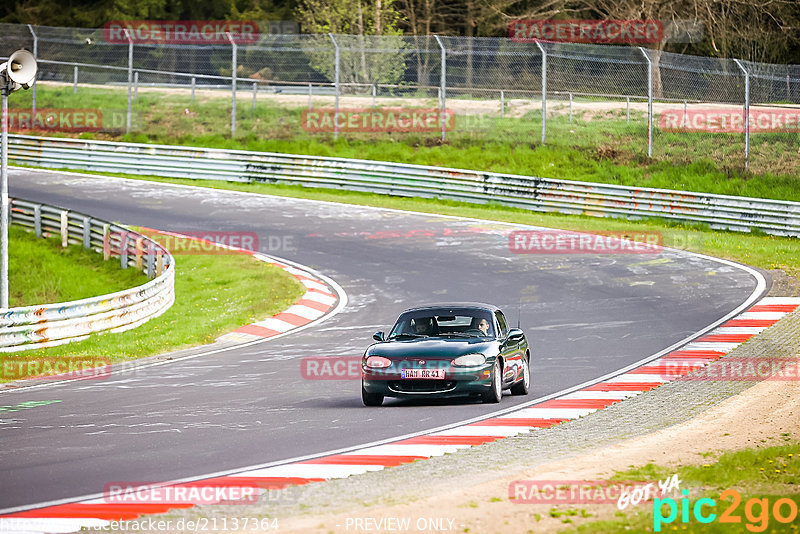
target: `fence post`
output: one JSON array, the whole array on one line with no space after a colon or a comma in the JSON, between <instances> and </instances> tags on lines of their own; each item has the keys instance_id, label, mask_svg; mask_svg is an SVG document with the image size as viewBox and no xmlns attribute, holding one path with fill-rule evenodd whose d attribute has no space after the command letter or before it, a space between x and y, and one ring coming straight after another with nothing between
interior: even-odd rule
<instances>
[{"instance_id":1,"label":"fence post","mask_svg":"<svg viewBox=\"0 0 800 534\"><path fill-rule=\"evenodd\" d=\"M232 58L231 62L232 68L232 82L231 89L232 87L231 128L231 138L234 138L236 134L236 96L237 74L237 46L230 33L226 31L226 35L232 47Z\"/></svg>"},{"instance_id":2,"label":"fence post","mask_svg":"<svg viewBox=\"0 0 800 534\"><path fill-rule=\"evenodd\" d=\"M253 96L252 109L255 110L256 108L257 91L258 89L257 82L253 82Z\"/></svg>"},{"instance_id":3,"label":"fence post","mask_svg":"<svg viewBox=\"0 0 800 534\"><path fill-rule=\"evenodd\" d=\"M34 59L38 60L38 37L35 32L31 24L27 24L28 28L32 36L33 40L33 51ZM37 88L36 81L35 77L32 87L32 111L31 116L35 117L36 113L37 103ZM788 74L787 76L787 88L788 86Z\"/></svg>"},{"instance_id":4,"label":"fence post","mask_svg":"<svg viewBox=\"0 0 800 534\"><path fill-rule=\"evenodd\" d=\"M648 68L648 157L652 157L653 125L653 77L652 62L644 48L638 47L647 62Z\"/></svg>"},{"instance_id":5,"label":"fence post","mask_svg":"<svg viewBox=\"0 0 800 534\"><path fill-rule=\"evenodd\" d=\"M440 85L440 93L441 91L440 100L440 116L442 132L441 138L444 142L446 135L446 121L447 117L446 112L446 50L438 34L434 36L441 50L441 62Z\"/></svg>"},{"instance_id":6,"label":"fence post","mask_svg":"<svg viewBox=\"0 0 800 534\"><path fill-rule=\"evenodd\" d=\"M743 115L745 139L745 168L747 169L749 166L750 138L749 116L750 98L750 83L749 72L737 58L733 60L742 71L745 77L745 94Z\"/></svg>"},{"instance_id":7,"label":"fence post","mask_svg":"<svg viewBox=\"0 0 800 534\"><path fill-rule=\"evenodd\" d=\"M73 90L73 94L77 94L78 82L78 67L76 64L74 67L74 77Z\"/></svg>"},{"instance_id":8,"label":"fence post","mask_svg":"<svg viewBox=\"0 0 800 534\"><path fill-rule=\"evenodd\" d=\"M134 71L134 88L133 99L136 100L138 99L138 92L139 74L137 70L135 73Z\"/></svg>"},{"instance_id":9,"label":"fence post","mask_svg":"<svg viewBox=\"0 0 800 534\"><path fill-rule=\"evenodd\" d=\"M376 104L376 102L377 84L373 82L372 89L372 109L374 109Z\"/></svg>"},{"instance_id":10,"label":"fence post","mask_svg":"<svg viewBox=\"0 0 800 534\"><path fill-rule=\"evenodd\" d=\"M569 96L569 122L572 123L573 115L573 95L570 91Z\"/></svg>"},{"instance_id":11,"label":"fence post","mask_svg":"<svg viewBox=\"0 0 800 534\"><path fill-rule=\"evenodd\" d=\"M542 73L541 77L542 93L542 122L541 143L544 145L546 141L546 104L547 82L547 56L546 51L539 41L535 42L542 55Z\"/></svg>"},{"instance_id":12,"label":"fence post","mask_svg":"<svg viewBox=\"0 0 800 534\"><path fill-rule=\"evenodd\" d=\"M630 124L630 97L626 95L626 116L627 124Z\"/></svg>"},{"instance_id":13,"label":"fence post","mask_svg":"<svg viewBox=\"0 0 800 534\"><path fill-rule=\"evenodd\" d=\"M504 99L504 90L500 90L500 98L501 110L500 108L501 113L501 117L504 117L505 106Z\"/></svg>"},{"instance_id":14,"label":"fence post","mask_svg":"<svg viewBox=\"0 0 800 534\"><path fill-rule=\"evenodd\" d=\"M309 82L308 87L308 109L311 110L312 108L312 102L313 94L312 83Z\"/></svg>"},{"instance_id":15,"label":"fence post","mask_svg":"<svg viewBox=\"0 0 800 534\"><path fill-rule=\"evenodd\" d=\"M339 109L340 87L340 48L333 34L329 32L329 36L332 41L335 48L335 72L334 76L335 92L334 128L334 139L338 139L338 125Z\"/></svg>"},{"instance_id":16,"label":"fence post","mask_svg":"<svg viewBox=\"0 0 800 534\"><path fill-rule=\"evenodd\" d=\"M128 89L127 100L126 123L126 133L129 133L131 128L131 101L132 79L133 75L132 71L133 55L133 41L130 35L130 31L126 28L125 30L125 35L128 42Z\"/></svg>"},{"instance_id":17,"label":"fence post","mask_svg":"<svg viewBox=\"0 0 800 534\"><path fill-rule=\"evenodd\" d=\"M194 104L195 95L195 91L196 79L193 75L191 78L191 95L190 104Z\"/></svg>"}]
</instances>

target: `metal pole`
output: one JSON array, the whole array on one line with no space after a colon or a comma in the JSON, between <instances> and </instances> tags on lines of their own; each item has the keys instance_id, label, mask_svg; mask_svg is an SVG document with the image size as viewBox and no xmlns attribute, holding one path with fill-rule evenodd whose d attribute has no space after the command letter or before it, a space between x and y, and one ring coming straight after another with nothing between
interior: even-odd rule
<instances>
[{"instance_id":1,"label":"metal pole","mask_svg":"<svg viewBox=\"0 0 800 534\"><path fill-rule=\"evenodd\" d=\"M500 92L500 96L501 110L500 108L501 113L501 117L504 117L505 104L504 101L504 90L501 90Z\"/></svg>"},{"instance_id":2,"label":"metal pole","mask_svg":"<svg viewBox=\"0 0 800 534\"><path fill-rule=\"evenodd\" d=\"M138 92L139 74L137 70L135 73L134 71L134 91L133 98L134 100L138 99Z\"/></svg>"},{"instance_id":3,"label":"metal pole","mask_svg":"<svg viewBox=\"0 0 800 534\"><path fill-rule=\"evenodd\" d=\"M786 79L786 99L787 101L791 101L790 85L790 77L788 73L787 72ZM35 90L35 84L34 86L34 92Z\"/></svg>"},{"instance_id":4,"label":"metal pole","mask_svg":"<svg viewBox=\"0 0 800 534\"><path fill-rule=\"evenodd\" d=\"M228 39L231 44L232 48L232 96L231 119L231 138L234 138L236 134L236 95L237 73L237 46L229 32L225 32Z\"/></svg>"},{"instance_id":5,"label":"metal pole","mask_svg":"<svg viewBox=\"0 0 800 534\"><path fill-rule=\"evenodd\" d=\"M687 102L688 101L684 100L684 106L683 125L681 126L685 127L687 126L688 118L688 107Z\"/></svg>"},{"instance_id":6,"label":"metal pole","mask_svg":"<svg viewBox=\"0 0 800 534\"><path fill-rule=\"evenodd\" d=\"M78 80L78 67L76 64L74 67L74 77L73 94L77 94Z\"/></svg>"},{"instance_id":7,"label":"metal pole","mask_svg":"<svg viewBox=\"0 0 800 534\"><path fill-rule=\"evenodd\" d=\"M546 139L546 104L547 82L547 54L540 42L536 41L536 44L542 55L542 74L541 78L542 90L542 122L541 143L545 145Z\"/></svg>"},{"instance_id":8,"label":"metal pole","mask_svg":"<svg viewBox=\"0 0 800 534\"><path fill-rule=\"evenodd\" d=\"M749 164L750 140L749 114L750 100L750 84L749 73L738 59L733 60L745 75L745 98L743 114L744 114L745 151L745 168L748 168Z\"/></svg>"},{"instance_id":9,"label":"metal pole","mask_svg":"<svg viewBox=\"0 0 800 534\"><path fill-rule=\"evenodd\" d=\"M376 104L376 96L377 84L373 84L372 87L372 109L374 109Z\"/></svg>"},{"instance_id":10,"label":"metal pole","mask_svg":"<svg viewBox=\"0 0 800 534\"><path fill-rule=\"evenodd\" d=\"M10 205L8 193L8 178L7 174L8 154L8 82L5 76L0 76L2 97L1 138L2 147L0 157L0 208L1 212L0 217L0 259L0 309L9 309L9 285L8 272L9 258L8 241L9 209Z\"/></svg>"},{"instance_id":11,"label":"metal pole","mask_svg":"<svg viewBox=\"0 0 800 534\"><path fill-rule=\"evenodd\" d=\"M630 124L630 97L626 95L626 114L627 124Z\"/></svg>"},{"instance_id":12,"label":"metal pole","mask_svg":"<svg viewBox=\"0 0 800 534\"><path fill-rule=\"evenodd\" d=\"M573 115L573 95L570 91L569 96L569 122L572 123Z\"/></svg>"},{"instance_id":13,"label":"metal pole","mask_svg":"<svg viewBox=\"0 0 800 534\"><path fill-rule=\"evenodd\" d=\"M253 98L252 107L254 111L256 108L257 91L258 89L257 82L253 82Z\"/></svg>"},{"instance_id":14,"label":"metal pole","mask_svg":"<svg viewBox=\"0 0 800 534\"><path fill-rule=\"evenodd\" d=\"M313 91L312 87L312 83L308 83L308 109L311 110L312 108L312 95Z\"/></svg>"},{"instance_id":15,"label":"metal pole","mask_svg":"<svg viewBox=\"0 0 800 534\"><path fill-rule=\"evenodd\" d=\"M639 47L639 49L646 60L648 65L648 157L652 157L653 127L653 77L652 62L649 57L644 48Z\"/></svg>"},{"instance_id":16,"label":"metal pole","mask_svg":"<svg viewBox=\"0 0 800 534\"><path fill-rule=\"evenodd\" d=\"M328 34L333 43L335 48L335 73L334 77L335 91L335 101L334 124L334 139L338 139L338 132L339 124L338 126L339 110L340 86L340 50L337 42L332 33Z\"/></svg>"},{"instance_id":17,"label":"metal pole","mask_svg":"<svg viewBox=\"0 0 800 534\"><path fill-rule=\"evenodd\" d=\"M128 89L127 100L126 123L126 133L129 133L131 128L131 109L132 103L131 99L132 85L132 79L133 75L132 71L133 55L133 42L128 29L125 29L125 35L128 42Z\"/></svg>"},{"instance_id":18,"label":"metal pole","mask_svg":"<svg viewBox=\"0 0 800 534\"><path fill-rule=\"evenodd\" d=\"M446 113L446 49L438 35L434 35L435 38L441 49L441 62L440 85L441 96L440 101L441 133L442 140L444 141L446 136L446 122L447 118Z\"/></svg>"},{"instance_id":19,"label":"metal pole","mask_svg":"<svg viewBox=\"0 0 800 534\"><path fill-rule=\"evenodd\" d=\"M38 37L33 29L32 25L28 24L29 31L32 35L33 39L33 53L34 57L38 62ZM34 80L32 87L32 111L31 116L35 117L36 113L37 103L37 92L36 83ZM788 74L787 76L787 88L788 86Z\"/></svg>"},{"instance_id":20,"label":"metal pole","mask_svg":"<svg viewBox=\"0 0 800 534\"><path fill-rule=\"evenodd\" d=\"M190 104L194 103L195 96L195 92L196 78L192 75L191 82L191 97Z\"/></svg>"}]
</instances>

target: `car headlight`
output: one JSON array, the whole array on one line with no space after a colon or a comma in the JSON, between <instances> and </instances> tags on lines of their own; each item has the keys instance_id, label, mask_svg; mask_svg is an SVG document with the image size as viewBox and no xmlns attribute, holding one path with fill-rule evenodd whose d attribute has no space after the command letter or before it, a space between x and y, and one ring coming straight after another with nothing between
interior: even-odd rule
<instances>
[{"instance_id":1,"label":"car headlight","mask_svg":"<svg viewBox=\"0 0 800 534\"><path fill-rule=\"evenodd\" d=\"M376 356L369 356L366 361L366 366L372 368L385 368L389 367L393 362L389 359L384 357Z\"/></svg>"},{"instance_id":2,"label":"car headlight","mask_svg":"<svg viewBox=\"0 0 800 534\"><path fill-rule=\"evenodd\" d=\"M478 353L474 353L461 356L453 360L453 365L460 367L475 367L482 366L486 361L485 355Z\"/></svg>"}]
</instances>

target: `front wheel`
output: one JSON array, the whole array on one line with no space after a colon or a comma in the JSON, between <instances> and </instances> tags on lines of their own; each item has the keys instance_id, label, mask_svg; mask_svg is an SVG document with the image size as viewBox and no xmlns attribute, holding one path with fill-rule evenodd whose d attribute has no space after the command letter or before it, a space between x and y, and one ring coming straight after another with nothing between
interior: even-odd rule
<instances>
[{"instance_id":1,"label":"front wheel","mask_svg":"<svg viewBox=\"0 0 800 534\"><path fill-rule=\"evenodd\" d=\"M381 406L384 400L384 396L378 393L370 393L366 391L362 384L362 401L364 405L372 407Z\"/></svg>"},{"instance_id":2,"label":"front wheel","mask_svg":"<svg viewBox=\"0 0 800 534\"><path fill-rule=\"evenodd\" d=\"M497 359L493 367L491 375L491 388L482 395L482 399L484 403L499 403L502 397L502 367L499 359Z\"/></svg>"},{"instance_id":3,"label":"front wheel","mask_svg":"<svg viewBox=\"0 0 800 534\"><path fill-rule=\"evenodd\" d=\"M510 391L512 395L526 395L529 393L530 381L530 366L528 357L523 357L523 377L521 381L511 387Z\"/></svg>"}]
</instances>

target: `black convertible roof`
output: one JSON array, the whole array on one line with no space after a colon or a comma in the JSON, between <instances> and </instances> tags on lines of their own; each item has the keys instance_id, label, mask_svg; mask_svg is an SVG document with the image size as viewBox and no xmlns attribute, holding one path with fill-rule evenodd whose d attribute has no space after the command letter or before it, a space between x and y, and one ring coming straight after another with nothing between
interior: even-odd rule
<instances>
[{"instance_id":1,"label":"black convertible roof","mask_svg":"<svg viewBox=\"0 0 800 534\"><path fill-rule=\"evenodd\" d=\"M473 302L456 302L454 303L450 303L434 304L418 306L404 310L404 312L441 308L473 308L487 310L494 312L495 311L502 311L499 307L490 304Z\"/></svg>"}]
</instances>

